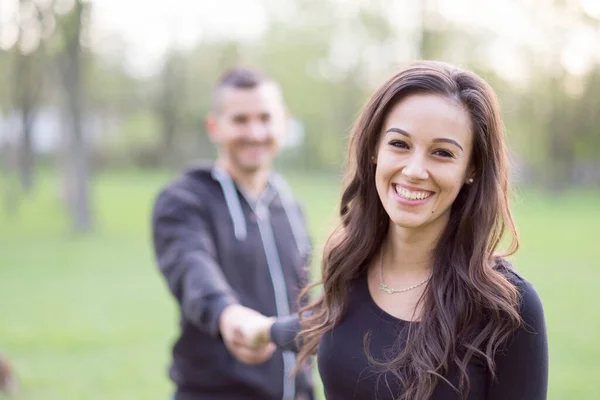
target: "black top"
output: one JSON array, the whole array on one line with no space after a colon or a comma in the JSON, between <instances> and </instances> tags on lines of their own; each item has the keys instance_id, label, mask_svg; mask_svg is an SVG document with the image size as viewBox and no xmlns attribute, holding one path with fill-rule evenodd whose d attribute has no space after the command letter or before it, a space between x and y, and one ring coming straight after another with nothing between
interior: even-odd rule
<instances>
[{"instance_id":1,"label":"black top","mask_svg":"<svg viewBox=\"0 0 600 400\"><path fill-rule=\"evenodd\" d=\"M299 206L282 186L282 181L274 180L258 200L250 202L228 176L208 166L189 169L162 190L155 201L152 223L154 247L158 264L174 297L180 306L180 334L174 345L170 376L178 388L177 398L185 399L187 394L196 400L209 399L263 399L281 400L285 391L291 392L287 397L292 399L294 392L312 394L310 371L303 371L294 382L288 374L295 362L293 354L283 354L280 350L266 363L254 366L243 364L229 354L218 331L218 321L221 311L230 304L241 304L269 316L279 316L295 312L299 290L307 282L307 265L310 248Z\"/></svg>"},{"instance_id":2,"label":"black top","mask_svg":"<svg viewBox=\"0 0 600 400\"><path fill-rule=\"evenodd\" d=\"M366 276L353 282L349 290L349 302L347 312L340 323L321 338L318 354L318 365L327 400L372 399L390 400L396 399L402 390L392 374L383 375L369 363L365 355L363 341L366 334L370 333L370 353L375 359L382 360L398 338L406 337L406 328L413 323L395 318L378 307L370 295ZM520 313L524 324L503 347L503 351L495 356L497 381L492 382L491 375L482 361L473 359L468 367L471 389L467 400L545 400L547 395L548 371L547 341L543 311L539 297L531 284L512 271L506 271L510 281L515 284L521 295ZM460 398L450 385L440 379L431 400L452 400ZM289 319L274 327L272 331L275 340L288 343L293 324ZM456 367L451 367L449 373L445 378L458 388L459 378Z\"/></svg>"}]
</instances>

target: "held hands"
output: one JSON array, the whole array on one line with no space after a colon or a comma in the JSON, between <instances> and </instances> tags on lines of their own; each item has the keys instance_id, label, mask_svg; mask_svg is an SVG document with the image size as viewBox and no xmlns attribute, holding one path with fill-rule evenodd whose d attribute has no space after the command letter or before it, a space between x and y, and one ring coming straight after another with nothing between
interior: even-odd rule
<instances>
[{"instance_id":1,"label":"held hands","mask_svg":"<svg viewBox=\"0 0 600 400\"><path fill-rule=\"evenodd\" d=\"M274 318L269 318L253 310L240 305L235 304L225 308L221 314L219 321L219 328L225 344L230 353L240 361L249 364L259 364L267 361L272 355L276 348L275 344L271 343L270 333L270 329L274 321Z\"/></svg>"}]
</instances>

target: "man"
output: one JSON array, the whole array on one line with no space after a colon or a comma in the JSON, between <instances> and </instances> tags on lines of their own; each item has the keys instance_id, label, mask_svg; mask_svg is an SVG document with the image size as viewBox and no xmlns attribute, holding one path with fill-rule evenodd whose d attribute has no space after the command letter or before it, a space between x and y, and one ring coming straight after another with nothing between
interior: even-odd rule
<instances>
[{"instance_id":1,"label":"man","mask_svg":"<svg viewBox=\"0 0 600 400\"><path fill-rule=\"evenodd\" d=\"M286 129L287 117L280 89L276 83L251 70L238 68L228 72L221 79L214 92L212 110L207 119L206 126L211 140L218 147L218 157L215 165L190 168L163 189L157 198L153 213L153 239L157 261L172 293L179 303L181 316L181 333L173 348L173 359L170 375L177 387L175 400L234 399L287 400L313 398L310 370L304 370L294 378L289 375L295 364L294 354L276 350L273 344L255 348L246 343L240 327L246 321L270 317L283 317L295 312L299 290L307 281L310 245L301 211L282 178L272 172L272 162L278 151Z\"/></svg>"}]
</instances>

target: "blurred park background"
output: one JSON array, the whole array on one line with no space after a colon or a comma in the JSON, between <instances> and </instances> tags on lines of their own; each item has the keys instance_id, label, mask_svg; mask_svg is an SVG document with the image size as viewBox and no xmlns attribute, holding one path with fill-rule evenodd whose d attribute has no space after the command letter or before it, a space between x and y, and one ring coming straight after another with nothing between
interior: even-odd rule
<instances>
[{"instance_id":1,"label":"blurred park background","mask_svg":"<svg viewBox=\"0 0 600 400\"><path fill-rule=\"evenodd\" d=\"M475 70L489 81L500 97L513 159L514 207L522 246L512 263L537 287L545 306L550 342L550 400L600 400L600 315L597 296L600 291L600 110L600 0L89 0L0 0L0 351L11 359L21 384L15 399L167 399L172 388L166 376L171 342L177 329L176 309L155 266L150 245L149 213L157 190L187 162L215 155L203 129L212 86L223 69L239 64L258 66L280 82L294 120L278 165L306 207L318 255L335 217L348 134L356 115L371 92L399 66L413 59L440 59Z\"/></svg>"}]
</instances>

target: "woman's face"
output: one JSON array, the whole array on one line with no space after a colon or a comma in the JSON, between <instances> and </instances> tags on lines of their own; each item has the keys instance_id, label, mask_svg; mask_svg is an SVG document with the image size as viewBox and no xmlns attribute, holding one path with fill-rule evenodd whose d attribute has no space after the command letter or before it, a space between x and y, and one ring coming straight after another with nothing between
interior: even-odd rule
<instances>
[{"instance_id":1,"label":"woman's face","mask_svg":"<svg viewBox=\"0 0 600 400\"><path fill-rule=\"evenodd\" d=\"M449 218L451 206L462 187L473 174L470 166L473 138L469 114L461 104L443 96L430 94L415 94L407 97L393 107L387 116L383 126L377 149L376 186L380 200L391 220L395 225L402 228L419 229L439 225L440 231L444 228Z\"/></svg>"}]
</instances>

